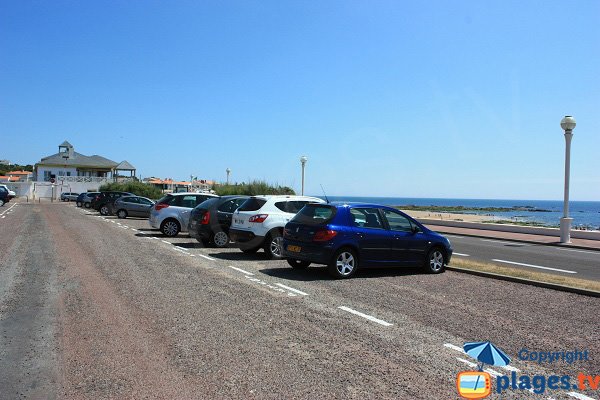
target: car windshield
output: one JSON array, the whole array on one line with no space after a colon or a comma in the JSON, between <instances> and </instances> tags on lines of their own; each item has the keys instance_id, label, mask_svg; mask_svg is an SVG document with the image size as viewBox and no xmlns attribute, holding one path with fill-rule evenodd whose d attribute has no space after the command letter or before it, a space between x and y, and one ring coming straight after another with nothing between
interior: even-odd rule
<instances>
[{"instance_id":1,"label":"car windshield","mask_svg":"<svg viewBox=\"0 0 600 400\"><path fill-rule=\"evenodd\" d=\"M252 197L248 199L240 206L238 210L241 211L256 211L260 209L266 202L266 200Z\"/></svg>"},{"instance_id":2,"label":"car windshield","mask_svg":"<svg viewBox=\"0 0 600 400\"><path fill-rule=\"evenodd\" d=\"M333 219L337 211L335 207L327 205L308 204L301 209L294 217L290 222L295 222L300 224L309 225L322 225L326 224Z\"/></svg>"}]
</instances>

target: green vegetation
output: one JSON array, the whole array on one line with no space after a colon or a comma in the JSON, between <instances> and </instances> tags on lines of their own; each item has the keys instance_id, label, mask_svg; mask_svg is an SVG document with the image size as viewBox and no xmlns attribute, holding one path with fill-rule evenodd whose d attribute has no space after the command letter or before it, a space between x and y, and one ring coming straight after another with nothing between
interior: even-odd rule
<instances>
[{"instance_id":1,"label":"green vegetation","mask_svg":"<svg viewBox=\"0 0 600 400\"><path fill-rule=\"evenodd\" d=\"M214 185L212 189L214 190L216 194L221 196L228 195L246 195L250 196L255 195L294 195L295 193L293 189L287 186L271 185L264 181L255 180L247 183L224 185Z\"/></svg>"},{"instance_id":2,"label":"green vegetation","mask_svg":"<svg viewBox=\"0 0 600 400\"><path fill-rule=\"evenodd\" d=\"M8 165L0 164L0 175L6 175L7 172L14 171L21 171L21 170L33 172L33 167L32 165L28 165L10 164Z\"/></svg>"},{"instance_id":3,"label":"green vegetation","mask_svg":"<svg viewBox=\"0 0 600 400\"><path fill-rule=\"evenodd\" d=\"M100 186L99 191L118 191L129 192L139 196L146 197L152 199L158 199L163 196L161 190L152 185L136 181L121 183L110 183Z\"/></svg>"},{"instance_id":4,"label":"green vegetation","mask_svg":"<svg viewBox=\"0 0 600 400\"><path fill-rule=\"evenodd\" d=\"M548 225L543 223L532 221L525 221L505 220L487 220L482 222L485 223L504 224L515 225L524 226L545 227L558 227L558 225Z\"/></svg>"},{"instance_id":5,"label":"green vegetation","mask_svg":"<svg viewBox=\"0 0 600 400\"><path fill-rule=\"evenodd\" d=\"M407 205L397 206L394 207L403 210L440 212L457 213L480 212L505 212L518 211L541 212L550 212L550 210L538 209L534 207L526 206L504 207L475 207L453 206L435 206L431 205L427 206Z\"/></svg>"}]
</instances>

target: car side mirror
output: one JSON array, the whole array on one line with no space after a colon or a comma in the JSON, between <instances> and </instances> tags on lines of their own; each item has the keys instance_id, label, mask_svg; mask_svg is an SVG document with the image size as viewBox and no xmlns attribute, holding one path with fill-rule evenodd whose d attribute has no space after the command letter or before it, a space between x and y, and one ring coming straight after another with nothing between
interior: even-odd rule
<instances>
[{"instance_id":1,"label":"car side mirror","mask_svg":"<svg viewBox=\"0 0 600 400\"><path fill-rule=\"evenodd\" d=\"M412 226L411 230L413 234L416 234L420 232L420 231L419 227L415 226Z\"/></svg>"}]
</instances>

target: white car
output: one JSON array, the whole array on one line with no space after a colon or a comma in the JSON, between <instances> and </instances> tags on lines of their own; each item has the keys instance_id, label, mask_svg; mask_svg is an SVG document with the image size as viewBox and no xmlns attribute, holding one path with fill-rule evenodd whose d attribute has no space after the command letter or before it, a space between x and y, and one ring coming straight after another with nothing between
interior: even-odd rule
<instances>
[{"instance_id":1,"label":"white car","mask_svg":"<svg viewBox=\"0 0 600 400\"><path fill-rule=\"evenodd\" d=\"M184 193L175 193L169 194L158 200L151 210L149 219L149 223L153 228L160 229L165 236L173 237L182 231L187 231L190 213L197 205L210 198L220 197L216 195L207 193L195 193L188 192Z\"/></svg>"},{"instance_id":2,"label":"white car","mask_svg":"<svg viewBox=\"0 0 600 400\"><path fill-rule=\"evenodd\" d=\"M16 193L8 188L7 185L2 184L0 187L1 187L5 188L8 192L9 194L9 198L11 199L16 197Z\"/></svg>"},{"instance_id":3,"label":"white car","mask_svg":"<svg viewBox=\"0 0 600 400\"><path fill-rule=\"evenodd\" d=\"M246 200L233 214L231 227L229 231L231 240L245 253L254 253L262 247L269 258L282 258L282 236L285 225L308 203L326 203L322 199L304 196L270 195L263 196L253 196Z\"/></svg>"}]
</instances>

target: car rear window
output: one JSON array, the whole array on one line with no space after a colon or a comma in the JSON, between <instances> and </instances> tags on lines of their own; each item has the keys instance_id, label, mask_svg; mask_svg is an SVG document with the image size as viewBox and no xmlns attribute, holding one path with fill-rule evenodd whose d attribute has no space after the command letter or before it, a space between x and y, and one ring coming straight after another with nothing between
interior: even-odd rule
<instances>
[{"instance_id":1,"label":"car rear window","mask_svg":"<svg viewBox=\"0 0 600 400\"><path fill-rule=\"evenodd\" d=\"M275 206L282 211L295 214L301 210L305 205L309 203L309 201L286 201L282 202L279 202L275 203Z\"/></svg>"},{"instance_id":2,"label":"car rear window","mask_svg":"<svg viewBox=\"0 0 600 400\"><path fill-rule=\"evenodd\" d=\"M328 205L324 205L308 204L301 209L292 219L291 222L294 222L306 225L322 225L326 224L332 220L337 212L337 208Z\"/></svg>"},{"instance_id":3,"label":"car rear window","mask_svg":"<svg viewBox=\"0 0 600 400\"><path fill-rule=\"evenodd\" d=\"M262 199L256 198L249 198L239 207L239 211L256 211L260 209L266 202L267 201Z\"/></svg>"},{"instance_id":4,"label":"car rear window","mask_svg":"<svg viewBox=\"0 0 600 400\"><path fill-rule=\"evenodd\" d=\"M202 202L196 206L196 209L208 209L212 207L219 199L220 198L210 198Z\"/></svg>"},{"instance_id":5,"label":"car rear window","mask_svg":"<svg viewBox=\"0 0 600 400\"><path fill-rule=\"evenodd\" d=\"M172 205L174 202L175 196L173 196L169 194L163 197L157 201L157 204L165 204Z\"/></svg>"}]
</instances>

